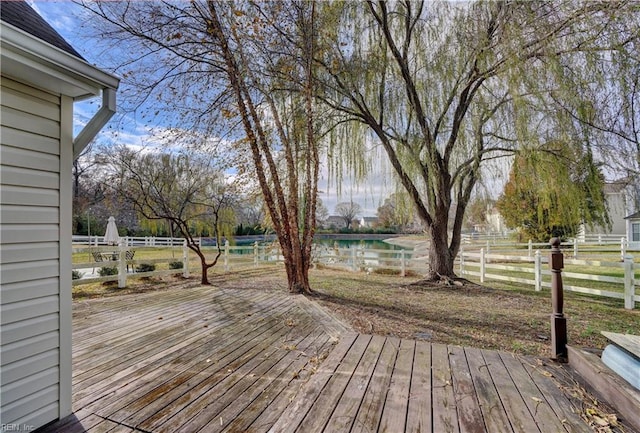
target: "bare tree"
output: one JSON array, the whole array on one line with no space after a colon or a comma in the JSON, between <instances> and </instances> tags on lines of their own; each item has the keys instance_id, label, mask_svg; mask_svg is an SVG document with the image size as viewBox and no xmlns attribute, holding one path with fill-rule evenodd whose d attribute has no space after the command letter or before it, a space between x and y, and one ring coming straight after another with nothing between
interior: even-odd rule
<instances>
[{"instance_id":1,"label":"bare tree","mask_svg":"<svg viewBox=\"0 0 640 433\"><path fill-rule=\"evenodd\" d=\"M111 153L111 171L107 184L129 203L145 218L152 220L167 220L186 239L188 248L195 252L200 260L202 272L201 283L208 284L208 270L216 265L222 252L221 241L223 235L230 236L235 222L233 211L233 194L218 172L212 168L209 159L180 155L158 154L140 154L125 148L121 148ZM217 252L214 258L208 261L205 253L194 234L205 225L210 228L216 240Z\"/></svg>"},{"instance_id":2,"label":"bare tree","mask_svg":"<svg viewBox=\"0 0 640 433\"><path fill-rule=\"evenodd\" d=\"M180 129L190 129L191 134L210 137L221 132L213 130L213 126L226 127L233 146L217 158L228 158L234 151L236 159L229 161L245 175L251 174L259 183L269 215L284 255L289 287L292 292L311 292L308 275L311 259L311 245L316 226L315 218L319 161L317 136L322 124L316 121L317 110L314 106L313 56L318 25L315 20L315 3L296 1L286 3L221 2L196 0L188 2L84 2L84 6L102 18L100 36L137 46L136 57L122 60L119 68L133 83L139 93L163 102L180 120ZM247 170L247 163L254 167Z\"/></svg>"},{"instance_id":3,"label":"bare tree","mask_svg":"<svg viewBox=\"0 0 640 433\"><path fill-rule=\"evenodd\" d=\"M344 220L346 229L350 228L353 220L357 217L356 216L362 213L362 209L360 205L351 201L349 202L342 202L337 204L335 208L335 212Z\"/></svg>"}]
</instances>

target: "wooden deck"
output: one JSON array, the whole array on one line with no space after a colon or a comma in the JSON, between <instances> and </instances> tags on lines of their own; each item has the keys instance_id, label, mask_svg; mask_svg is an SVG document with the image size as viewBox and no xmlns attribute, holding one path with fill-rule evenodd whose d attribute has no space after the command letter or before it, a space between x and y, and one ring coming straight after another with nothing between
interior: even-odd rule
<instances>
[{"instance_id":1,"label":"wooden deck","mask_svg":"<svg viewBox=\"0 0 640 433\"><path fill-rule=\"evenodd\" d=\"M574 411L572 402L559 390L550 372L533 361L498 352L352 333L305 297L275 292L208 288L165 291L76 302L74 306L74 342L73 357L74 415L44 429L45 433L62 432L116 433L121 432L390 432L592 432Z\"/></svg>"}]
</instances>

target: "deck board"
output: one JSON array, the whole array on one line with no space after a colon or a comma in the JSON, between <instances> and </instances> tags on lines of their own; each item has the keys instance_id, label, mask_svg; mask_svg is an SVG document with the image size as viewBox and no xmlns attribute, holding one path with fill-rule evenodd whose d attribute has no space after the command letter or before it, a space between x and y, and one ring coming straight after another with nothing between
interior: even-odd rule
<instances>
[{"instance_id":1,"label":"deck board","mask_svg":"<svg viewBox=\"0 0 640 433\"><path fill-rule=\"evenodd\" d=\"M89 433L147 432L308 433L395 433L456 432L465 433L531 431L590 432L590 428L573 412L575 403L566 397L543 363L493 351L436 344L387 336L356 334L319 307L312 299L275 292L204 287L185 290L169 290L74 302L73 405L74 415L44 428L40 433L84 432Z\"/></svg>"},{"instance_id":2,"label":"deck board","mask_svg":"<svg viewBox=\"0 0 640 433\"><path fill-rule=\"evenodd\" d=\"M540 431L527 406L519 390L515 385L506 366L504 364L498 352L482 350L482 353L503 406L510 420L511 425L516 433L532 433Z\"/></svg>"},{"instance_id":3,"label":"deck board","mask_svg":"<svg viewBox=\"0 0 640 433\"><path fill-rule=\"evenodd\" d=\"M419 433L431 431L432 419L431 388L432 390L431 373L431 344L421 341L417 341L414 356L414 361L408 406L406 432L409 433Z\"/></svg>"},{"instance_id":4,"label":"deck board","mask_svg":"<svg viewBox=\"0 0 640 433\"><path fill-rule=\"evenodd\" d=\"M454 395L456 402L457 414L460 431L462 433L479 433L484 432L484 425L481 411L476 394L470 369L463 348L455 346L449 346L449 362L451 366L452 378Z\"/></svg>"}]
</instances>

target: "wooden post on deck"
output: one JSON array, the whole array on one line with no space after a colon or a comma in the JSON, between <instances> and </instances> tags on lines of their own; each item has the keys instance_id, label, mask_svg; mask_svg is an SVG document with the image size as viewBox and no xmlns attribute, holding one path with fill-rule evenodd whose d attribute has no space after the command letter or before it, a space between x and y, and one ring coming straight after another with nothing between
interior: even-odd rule
<instances>
[{"instance_id":1,"label":"wooden post on deck","mask_svg":"<svg viewBox=\"0 0 640 433\"><path fill-rule=\"evenodd\" d=\"M552 247L549 261L551 269L551 288L553 313L551 317L551 344L552 353L551 358L560 362L567 362L567 336L566 319L563 313L563 289L561 272L564 266L563 254L559 248L561 242L559 238L553 238L549 241Z\"/></svg>"}]
</instances>

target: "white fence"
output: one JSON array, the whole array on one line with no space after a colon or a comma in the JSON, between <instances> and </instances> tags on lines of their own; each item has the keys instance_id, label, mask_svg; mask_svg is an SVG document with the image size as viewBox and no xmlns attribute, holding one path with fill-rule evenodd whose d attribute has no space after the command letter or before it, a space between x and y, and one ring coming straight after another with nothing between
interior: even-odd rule
<instances>
[{"instance_id":1,"label":"white fence","mask_svg":"<svg viewBox=\"0 0 640 433\"><path fill-rule=\"evenodd\" d=\"M194 270L200 270L199 258L186 247L186 243L181 239L180 258L144 258L145 251L157 251L159 245L131 247L124 242L119 246L74 246L74 253L85 253L89 260L73 264L73 269L84 274L81 278L74 280L73 284L77 285L101 282L117 281L119 287L126 287L127 279L181 273L186 277ZM404 277L409 271L422 272L426 267L426 258L415 258L410 250L367 249L361 246L354 248L341 248L315 247L313 253L314 264L341 268L356 271L372 272L377 269L391 270ZM277 243L269 245L255 243L247 246L231 246L227 241L222 248L222 254L216 267L227 272L234 268L263 264L276 264L285 262ZM142 264L169 264L181 261L181 267L172 269L156 270L148 272L134 272ZM98 276L94 273L102 268L115 269L113 275ZM210 258L218 252L215 247L203 247Z\"/></svg>"},{"instance_id":2,"label":"white fence","mask_svg":"<svg viewBox=\"0 0 640 433\"><path fill-rule=\"evenodd\" d=\"M149 236L151 237L122 237L121 240L123 240L126 246L149 246L153 247L160 246L182 246L184 239L182 238L158 237ZM102 246L108 245L103 236L98 236L72 235L72 243L75 245Z\"/></svg>"},{"instance_id":3,"label":"white fence","mask_svg":"<svg viewBox=\"0 0 640 433\"><path fill-rule=\"evenodd\" d=\"M478 277L482 284L488 279L512 282L534 286L537 291L545 287L551 287L550 280L551 271L542 264L548 264L548 257L544 257L539 250L526 256L487 253L484 247L479 250L471 252L463 251L459 254L459 270L461 275L473 276ZM563 271L563 290L620 299L624 299L625 308L632 310L635 306L635 302L640 302L640 295L635 294L634 258L627 254L621 262L595 260L565 259L564 266L591 268L595 270L591 273L583 272ZM599 286L607 287L599 289L581 286L581 281L597 282ZM545 281L545 277L549 277L549 281Z\"/></svg>"},{"instance_id":4,"label":"white fence","mask_svg":"<svg viewBox=\"0 0 640 433\"><path fill-rule=\"evenodd\" d=\"M97 246L74 247L75 252L95 252L107 257L107 261L97 262L90 257L88 262L73 264L75 270L92 269L91 275L74 281L74 285L96 282L118 281L119 287L125 287L127 279L181 273L187 277L192 270L200 271L200 266L196 256L186 247L184 240L175 238L170 242L165 239L146 245L135 246L136 238L130 238L131 242L124 241L121 247ZM563 244L566 268L563 272L564 290L625 300L625 308L634 308L640 297L635 292L634 260L623 246L609 245L597 246L582 244L576 249L577 242ZM532 286L537 290L550 286L550 271L544 266L549 259L533 247L549 248L547 244L530 243L516 245L499 244L481 248L466 245L458 255L460 276L477 276L482 283L489 279L513 282ZM362 246L347 248L316 246L313 251L313 260L315 264L371 273L378 269L390 270L404 277L407 273L424 274L428 266L427 257L418 255L411 250L366 249ZM276 241L268 245L255 243L247 246L231 246L226 242L222 249L222 255L216 268L226 271L240 267L282 263L284 259ZM154 250L153 246L180 245L179 259L166 257L149 259L142 257L147 250ZM182 261L182 268L160 270L149 272L129 272L143 263L161 265L177 261ZM104 267L117 268L117 275L95 276L93 270ZM203 247L209 257L217 251L215 247ZM127 252L141 251L132 258L127 259ZM616 261L617 253L623 254L623 261ZM601 257L592 260L589 256Z\"/></svg>"},{"instance_id":5,"label":"white fence","mask_svg":"<svg viewBox=\"0 0 640 433\"><path fill-rule=\"evenodd\" d=\"M73 253L85 253L89 261L85 262L73 262L72 268L80 278L73 278L73 286L102 282L117 281L119 289L127 286L127 279L176 274L181 274L185 277L189 277L190 273L189 257L186 246L183 246L180 258L171 257L155 258L140 258L140 253L136 259L136 251L155 250L151 247L144 247L133 249L123 244L119 246L73 247ZM165 264L182 263L179 268L148 271L139 270ZM100 270L106 269L110 271L103 271L104 275L100 275ZM99 274L95 274L97 268Z\"/></svg>"}]
</instances>

